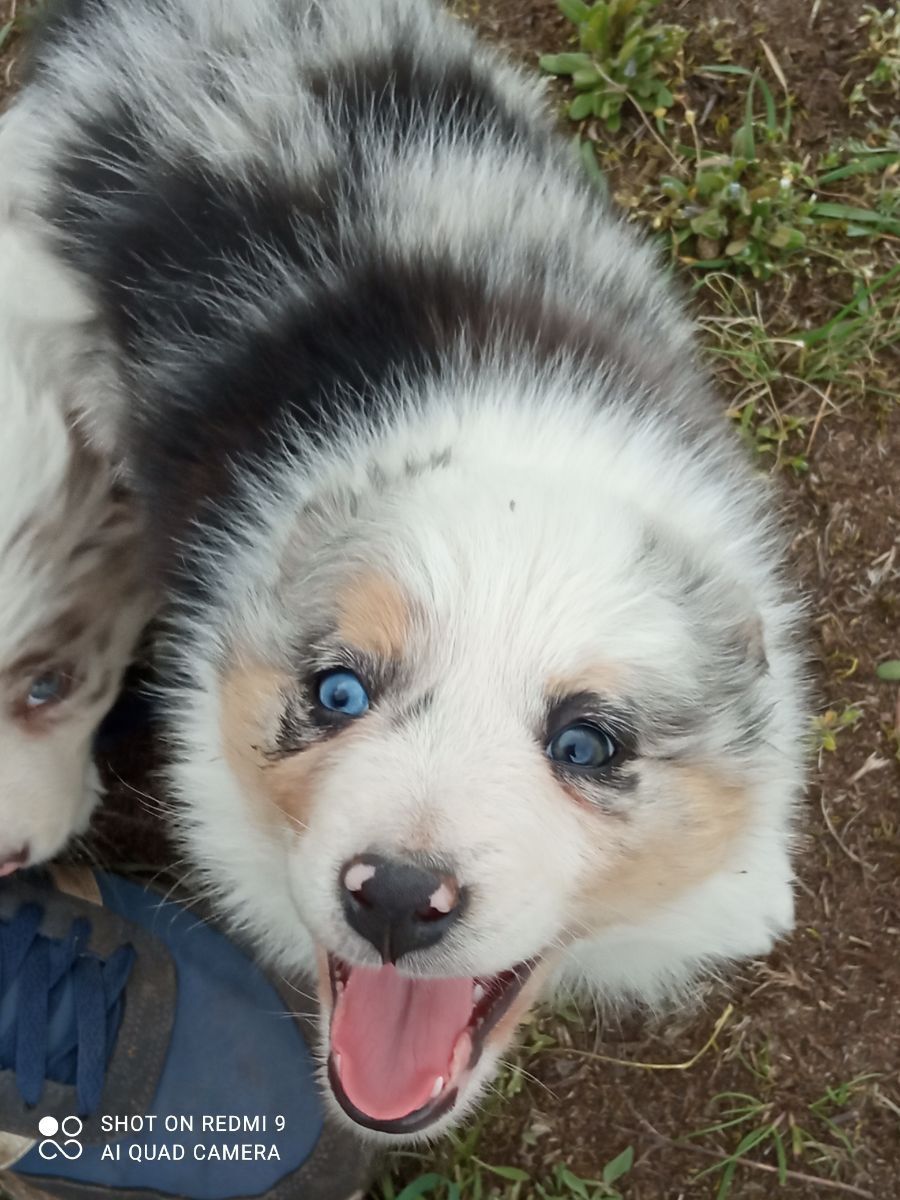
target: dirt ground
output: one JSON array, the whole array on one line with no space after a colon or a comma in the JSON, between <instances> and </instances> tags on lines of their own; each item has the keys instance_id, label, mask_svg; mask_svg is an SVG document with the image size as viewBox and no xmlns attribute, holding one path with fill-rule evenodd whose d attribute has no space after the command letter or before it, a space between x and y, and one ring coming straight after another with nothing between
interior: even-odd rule
<instances>
[{"instance_id":1,"label":"dirt ground","mask_svg":"<svg viewBox=\"0 0 900 1200\"><path fill-rule=\"evenodd\" d=\"M492 1108L477 1148L480 1159L541 1174L546 1164L564 1162L580 1176L593 1177L626 1146L634 1147L635 1165L619 1186L627 1200L713 1200L718 1176L695 1177L734 1150L741 1135L766 1122L776 1125L787 1140L789 1177L780 1187L772 1146L760 1145L736 1174L730 1195L747 1200L776 1193L802 1200L845 1194L889 1200L900 1195L900 702L899 687L876 680L876 664L900 656L900 406L890 401L866 406L837 403L810 432L806 473L778 472L786 517L794 530L793 557L799 589L809 598L810 636L820 711L858 709L861 717L838 735L836 750L820 752L798 836L798 918L796 932L765 961L744 966L730 982L708 987L694 1012L667 1017L567 1020L549 1016L527 1034L532 1047L522 1088ZM846 82L858 68L860 0L670 0L662 13L705 41L699 60L766 67L762 37L774 52L798 102L794 139L807 153L863 128L847 115ZM526 61L566 47L569 28L551 0L484 0L466 13L484 33ZM97 830L106 857L156 862L165 853L129 787L145 788L146 750L142 748L123 769L130 786L118 787L118 818L105 817ZM797 327L826 320L843 285L829 276L766 302L794 307ZM759 1103L757 1123L686 1140L687 1136L723 1120L724 1094L740 1092ZM703 1046L728 1003L734 1007L715 1044L690 1070L650 1070L635 1064L683 1063ZM706 78L686 83L689 102L700 113L717 83ZM642 164L629 162L627 147L612 165L614 189ZM874 367L895 387L899 359L888 350ZM580 1051L626 1061L625 1066L586 1057ZM138 851L130 832L134 822L142 828ZM830 1103L825 1093L847 1085L846 1092ZM815 413L820 401L811 395L805 401Z\"/></svg>"}]
</instances>

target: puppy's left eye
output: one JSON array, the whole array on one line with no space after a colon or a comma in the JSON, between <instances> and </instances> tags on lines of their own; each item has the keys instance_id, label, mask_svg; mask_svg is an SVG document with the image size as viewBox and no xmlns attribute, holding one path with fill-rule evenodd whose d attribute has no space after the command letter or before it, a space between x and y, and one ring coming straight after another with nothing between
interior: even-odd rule
<instances>
[{"instance_id":1,"label":"puppy's left eye","mask_svg":"<svg viewBox=\"0 0 900 1200\"><path fill-rule=\"evenodd\" d=\"M72 677L62 670L51 670L43 673L32 680L25 698L25 704L28 709L41 708L62 701L70 689Z\"/></svg>"},{"instance_id":2,"label":"puppy's left eye","mask_svg":"<svg viewBox=\"0 0 900 1200\"><path fill-rule=\"evenodd\" d=\"M367 711L369 706L369 697L363 682L353 673L346 670L335 670L326 673L318 679L318 699L323 708L348 717L360 717Z\"/></svg>"},{"instance_id":3,"label":"puppy's left eye","mask_svg":"<svg viewBox=\"0 0 900 1200\"><path fill-rule=\"evenodd\" d=\"M600 727L585 723L577 723L568 726L556 733L548 744L547 753L552 760L564 766L582 770L596 770L608 764L615 756L618 750L618 745L610 735Z\"/></svg>"}]
</instances>

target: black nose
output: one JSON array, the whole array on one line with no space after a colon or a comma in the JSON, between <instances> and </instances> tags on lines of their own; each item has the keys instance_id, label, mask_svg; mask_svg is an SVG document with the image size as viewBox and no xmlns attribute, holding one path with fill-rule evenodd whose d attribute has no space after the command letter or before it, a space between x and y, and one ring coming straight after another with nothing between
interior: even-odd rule
<instances>
[{"instance_id":1,"label":"black nose","mask_svg":"<svg viewBox=\"0 0 900 1200\"><path fill-rule=\"evenodd\" d=\"M375 948L385 963L394 963L404 954L429 947L437 943L460 916L464 905L465 892L451 873L367 853L352 860L343 867L340 878L341 901L348 923Z\"/></svg>"}]
</instances>

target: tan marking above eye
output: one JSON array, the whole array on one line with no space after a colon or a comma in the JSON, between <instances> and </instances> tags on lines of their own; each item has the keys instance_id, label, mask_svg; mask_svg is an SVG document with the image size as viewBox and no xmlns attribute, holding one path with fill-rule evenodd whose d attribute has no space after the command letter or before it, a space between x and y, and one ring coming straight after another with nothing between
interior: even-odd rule
<instances>
[{"instance_id":1,"label":"tan marking above eye","mask_svg":"<svg viewBox=\"0 0 900 1200\"><path fill-rule=\"evenodd\" d=\"M546 694L551 697L562 698L583 694L602 695L615 694L622 689L624 672L618 665L607 663L594 663L585 665L569 675L556 675L549 678L546 684Z\"/></svg>"},{"instance_id":2,"label":"tan marking above eye","mask_svg":"<svg viewBox=\"0 0 900 1200\"><path fill-rule=\"evenodd\" d=\"M638 919L705 880L723 867L749 822L751 801L745 788L717 774L714 770L704 765L674 766L666 767L668 794L657 829L646 830L639 845L635 845L624 827L606 814L589 813L586 819L594 824L593 838L608 838L607 851L594 873L589 870L575 902L575 915L580 923L596 929L625 920Z\"/></svg>"},{"instance_id":3,"label":"tan marking above eye","mask_svg":"<svg viewBox=\"0 0 900 1200\"><path fill-rule=\"evenodd\" d=\"M285 674L267 665L237 661L221 679L220 731L226 759L237 775L242 779L246 771L256 772L266 765L265 747L272 743L280 720L284 699L291 682Z\"/></svg>"},{"instance_id":4,"label":"tan marking above eye","mask_svg":"<svg viewBox=\"0 0 900 1200\"><path fill-rule=\"evenodd\" d=\"M373 570L357 576L344 586L337 596L338 625L337 634L343 644L386 660L400 660L408 649L411 618L409 603L398 584L387 576Z\"/></svg>"}]
</instances>

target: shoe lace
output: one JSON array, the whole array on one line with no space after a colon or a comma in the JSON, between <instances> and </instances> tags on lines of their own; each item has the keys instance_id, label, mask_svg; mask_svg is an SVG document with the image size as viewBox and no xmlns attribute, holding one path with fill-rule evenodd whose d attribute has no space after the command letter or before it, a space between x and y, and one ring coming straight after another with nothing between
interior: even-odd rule
<instances>
[{"instance_id":1,"label":"shoe lace","mask_svg":"<svg viewBox=\"0 0 900 1200\"><path fill-rule=\"evenodd\" d=\"M15 1069L17 1089L27 1106L39 1103L46 1079L75 1086L80 1116L90 1114L100 1103L106 1070L124 1010L124 990L136 956L132 946L119 947L106 960L89 951L90 922L82 917L74 920L66 937L53 938L39 932L43 914L38 904L25 904L11 919L0 921L0 1069Z\"/></svg>"}]
</instances>

